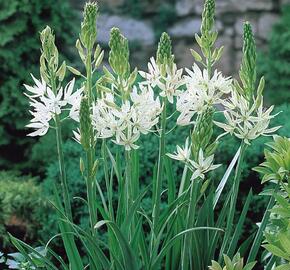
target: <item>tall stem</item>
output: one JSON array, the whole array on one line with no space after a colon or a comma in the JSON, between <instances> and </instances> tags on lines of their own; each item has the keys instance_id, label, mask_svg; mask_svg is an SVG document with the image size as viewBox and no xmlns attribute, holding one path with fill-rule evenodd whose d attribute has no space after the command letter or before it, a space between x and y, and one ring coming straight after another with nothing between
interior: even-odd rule
<instances>
[{"instance_id":1,"label":"tall stem","mask_svg":"<svg viewBox=\"0 0 290 270\"><path fill-rule=\"evenodd\" d=\"M95 177L93 174L93 153L90 148L87 152L86 150L87 168L87 179L86 183L87 189L87 195L89 211L91 227L93 232L95 231L94 228L94 227L97 222L96 203L95 205L96 196L96 192Z\"/></svg>"},{"instance_id":2,"label":"tall stem","mask_svg":"<svg viewBox=\"0 0 290 270\"><path fill-rule=\"evenodd\" d=\"M189 202L189 205L187 214L186 229L189 229L194 226L194 220L195 216L196 204L197 194L199 186L198 179L192 180L191 187ZM188 269L189 262L192 254L191 249L191 239L192 239L191 235L187 234L186 234L184 238L184 243L182 253L182 262L181 269L184 270ZM192 270L192 264L191 266L190 270L191 268Z\"/></svg>"},{"instance_id":3,"label":"tall stem","mask_svg":"<svg viewBox=\"0 0 290 270\"><path fill-rule=\"evenodd\" d=\"M63 151L62 144L62 140L61 125L60 120L58 115L55 116L56 130L56 134L57 148L59 164L60 171L60 175L62 190L64 201L66 215L67 215L70 221L72 221L72 215L71 208L70 199L67 182L66 177L66 173L65 168Z\"/></svg>"},{"instance_id":4,"label":"tall stem","mask_svg":"<svg viewBox=\"0 0 290 270\"><path fill-rule=\"evenodd\" d=\"M62 190L63 197L64 199L65 213L69 219L71 222L72 220L72 216L70 199L67 182L66 175L66 173L64 161L64 157L62 144L62 140L61 123L59 115L55 114L55 116L56 136L57 148L59 165L60 173L60 178ZM51 87L54 94L56 95L57 88L56 87L56 82L54 73L50 70L51 80Z\"/></svg>"},{"instance_id":5,"label":"tall stem","mask_svg":"<svg viewBox=\"0 0 290 270\"><path fill-rule=\"evenodd\" d=\"M273 196L279 189L279 184L277 184L273 193L271 196L267 206L267 208L264 215L257 232L251 248L248 256L247 263L253 262L256 258L263 238L263 234L266 227L268 223L268 221L270 217L271 212L270 211L273 207L275 203L275 197Z\"/></svg>"},{"instance_id":6,"label":"tall stem","mask_svg":"<svg viewBox=\"0 0 290 270\"><path fill-rule=\"evenodd\" d=\"M125 201L126 199L126 209L127 215L132 204L133 199L132 188L131 170L131 160L130 151L126 151L125 155L126 161L126 173L125 171L126 177L125 181L126 196Z\"/></svg>"},{"instance_id":7,"label":"tall stem","mask_svg":"<svg viewBox=\"0 0 290 270\"><path fill-rule=\"evenodd\" d=\"M86 181L87 189L87 195L89 211L91 227L94 235L95 233L94 227L97 222L96 196L96 185L95 180L96 182L95 176L93 171L94 161L94 152L95 154L94 141L93 134L89 134L91 135L90 141L91 140L90 146L88 150L86 151L87 171L87 177ZM93 101L92 88L92 65L91 61L92 56L91 54L92 48L88 48L88 52L86 62L86 71L87 75L86 86L86 92L88 99L89 105L91 105Z\"/></svg>"},{"instance_id":8,"label":"tall stem","mask_svg":"<svg viewBox=\"0 0 290 270\"><path fill-rule=\"evenodd\" d=\"M211 71L212 67L211 56L211 50L209 50L209 55L207 60L207 64L208 78L209 80L211 77Z\"/></svg>"},{"instance_id":9,"label":"tall stem","mask_svg":"<svg viewBox=\"0 0 290 270\"><path fill-rule=\"evenodd\" d=\"M156 181L154 203L153 207L154 211L153 216L153 228L155 231L156 225L158 222L160 211L160 204L161 200L162 184L164 169L164 165L165 145L166 125L167 109L167 100L165 96L163 99L163 109L161 117L161 133L159 143L159 151L158 164Z\"/></svg>"},{"instance_id":10,"label":"tall stem","mask_svg":"<svg viewBox=\"0 0 290 270\"><path fill-rule=\"evenodd\" d=\"M235 175L233 185L231 192L231 196L230 207L227 222L226 230L224 240L222 244L221 251L220 249L219 259L222 260L223 254L229 242L233 227L234 217L235 212L236 208L237 198L239 190L241 174L242 170L242 165L243 163L246 146L244 142L242 142L241 145L241 150L237 165L235 172Z\"/></svg>"}]
</instances>

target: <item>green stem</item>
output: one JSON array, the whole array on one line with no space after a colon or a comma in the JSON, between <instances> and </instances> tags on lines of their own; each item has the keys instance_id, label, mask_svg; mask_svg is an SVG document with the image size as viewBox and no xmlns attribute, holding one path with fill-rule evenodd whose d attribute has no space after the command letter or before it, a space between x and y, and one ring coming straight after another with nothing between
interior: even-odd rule
<instances>
[{"instance_id":1,"label":"green stem","mask_svg":"<svg viewBox=\"0 0 290 270\"><path fill-rule=\"evenodd\" d=\"M62 191L63 196L64 200L65 212L70 221L72 221L72 215L71 208L70 199L67 182L66 175L64 160L64 157L62 144L62 140L61 123L59 115L55 114L55 119L54 117L56 129L56 138L57 146L58 158L59 162L60 176ZM50 70L51 80L51 87L54 94L56 95L57 88L56 87L56 82L54 73Z\"/></svg>"},{"instance_id":2,"label":"green stem","mask_svg":"<svg viewBox=\"0 0 290 270\"><path fill-rule=\"evenodd\" d=\"M199 179L196 179L191 181L191 189L189 201L189 205L187 215L186 225L186 229L190 229L194 226L194 222L196 207L197 194L199 185L198 180ZM181 269L184 270L188 269L189 263L193 254L191 248L191 238L192 240L191 234L186 234L184 238L184 241L182 253ZM191 266L190 270L191 268L192 270L192 264Z\"/></svg>"},{"instance_id":3,"label":"green stem","mask_svg":"<svg viewBox=\"0 0 290 270\"><path fill-rule=\"evenodd\" d=\"M55 115L56 136L57 148L59 164L61 185L64 202L65 209L65 214L72 223L72 213L69 193L68 189L64 159L63 149L62 144L62 140L61 123L59 115ZM62 235L62 237L68 258L71 265L71 269L74 270L82 269L83 267L81 259L73 235ZM70 233L71 229L68 224L60 220L59 223L60 229L62 234ZM51 86L52 90L55 95L57 90L56 86L56 82L54 73L50 70L51 80ZM59 196L58 198L57 190L55 189L58 207L61 207L61 202Z\"/></svg>"},{"instance_id":4,"label":"green stem","mask_svg":"<svg viewBox=\"0 0 290 270\"><path fill-rule=\"evenodd\" d=\"M224 251L225 251L229 242L233 227L234 217L234 216L236 209L237 198L239 190L240 181L242 169L242 166L244 158L246 147L245 143L243 141L241 144L241 149L240 154L235 172L235 175L232 189L231 190L231 196L230 207L227 222L226 230L224 239L220 252L219 256L219 260L222 260Z\"/></svg>"},{"instance_id":5,"label":"green stem","mask_svg":"<svg viewBox=\"0 0 290 270\"><path fill-rule=\"evenodd\" d=\"M94 235L95 233L94 227L97 222L96 196L96 185L95 180L96 182L95 176L93 171L94 161L94 152L95 154L94 141L93 134L90 134L91 138L90 139L91 141L89 149L86 151L87 169L87 177L86 181L87 189L87 195L88 203L90 218L91 228ZM87 52L88 50L86 61L86 71L87 75L86 86L86 92L88 99L89 105L91 105L93 101L92 88L92 53L91 55L92 48L88 48Z\"/></svg>"},{"instance_id":6,"label":"green stem","mask_svg":"<svg viewBox=\"0 0 290 270\"><path fill-rule=\"evenodd\" d=\"M178 197L180 197L184 191L185 186L185 182L187 178L188 166L189 165L185 164L184 167L182 175L180 187L179 188Z\"/></svg>"},{"instance_id":7,"label":"green stem","mask_svg":"<svg viewBox=\"0 0 290 270\"><path fill-rule=\"evenodd\" d=\"M95 175L93 175L93 152L90 148L86 153L87 165L87 177L86 181L87 191L87 195L89 211L91 228L93 233L95 232L94 227L97 222L97 216L96 203L95 205L96 199L96 194Z\"/></svg>"},{"instance_id":8,"label":"green stem","mask_svg":"<svg viewBox=\"0 0 290 270\"><path fill-rule=\"evenodd\" d=\"M162 185L164 166L165 145L166 126L167 108L167 100L165 96L163 99L163 109L161 117L161 134L159 142L159 151L158 164L156 181L154 198L153 203L154 201L153 210L153 229L155 230L158 223L160 211L160 205L161 199Z\"/></svg>"},{"instance_id":9,"label":"green stem","mask_svg":"<svg viewBox=\"0 0 290 270\"><path fill-rule=\"evenodd\" d=\"M64 157L62 145L62 139L61 126L60 119L58 115L55 116L56 132L57 149L59 162L60 174L61 184L64 201L66 215L67 215L70 221L72 221L72 216L70 199L67 182L66 175L64 160Z\"/></svg>"},{"instance_id":10,"label":"green stem","mask_svg":"<svg viewBox=\"0 0 290 270\"><path fill-rule=\"evenodd\" d=\"M273 207L275 203L275 199L273 195L274 194L278 191L279 187L278 183L270 199L266 210L260 225L256 235L252 246L248 256L247 263L253 262L255 260L259 250L262 240L264 231L267 225L268 221L270 217L271 212L270 211Z\"/></svg>"},{"instance_id":11,"label":"green stem","mask_svg":"<svg viewBox=\"0 0 290 270\"><path fill-rule=\"evenodd\" d=\"M208 51L207 65L208 77L209 81L211 77L212 63L212 59L211 61L212 55L211 48L209 48Z\"/></svg>"},{"instance_id":12,"label":"green stem","mask_svg":"<svg viewBox=\"0 0 290 270\"><path fill-rule=\"evenodd\" d=\"M126 151L125 155L126 161L126 171L125 173L126 177L125 181L126 196L125 201L126 199L126 209L127 215L132 204L133 199L132 196L133 196L132 192L131 169L131 158L130 151Z\"/></svg>"},{"instance_id":13,"label":"green stem","mask_svg":"<svg viewBox=\"0 0 290 270\"><path fill-rule=\"evenodd\" d=\"M86 60L86 71L87 75L86 86L87 95L90 105L92 102L92 73L91 54L91 50L92 49L88 48L88 52Z\"/></svg>"}]
</instances>

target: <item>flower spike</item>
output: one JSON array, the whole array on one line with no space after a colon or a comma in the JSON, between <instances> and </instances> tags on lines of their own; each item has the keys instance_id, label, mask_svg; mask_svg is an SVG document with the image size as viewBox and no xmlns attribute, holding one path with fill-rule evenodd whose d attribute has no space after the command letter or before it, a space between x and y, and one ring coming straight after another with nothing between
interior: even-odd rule
<instances>
[{"instance_id":1,"label":"flower spike","mask_svg":"<svg viewBox=\"0 0 290 270\"><path fill-rule=\"evenodd\" d=\"M206 0L204 5L204 9L202 15L201 34L203 35L207 35L212 30L214 25L215 7L215 0Z\"/></svg>"},{"instance_id":2,"label":"flower spike","mask_svg":"<svg viewBox=\"0 0 290 270\"><path fill-rule=\"evenodd\" d=\"M96 21L98 13L98 6L96 2L88 2L90 3L86 3L84 10L84 19L81 25L81 32L80 37L81 41L86 48L91 49L96 39L97 35Z\"/></svg>"},{"instance_id":3,"label":"flower spike","mask_svg":"<svg viewBox=\"0 0 290 270\"><path fill-rule=\"evenodd\" d=\"M129 50L128 41L121 33L119 29L114 27L111 31L109 44L110 50L111 48L109 55L109 62L114 72L119 76L123 78L128 78L128 77L130 73L129 54Z\"/></svg>"},{"instance_id":4,"label":"flower spike","mask_svg":"<svg viewBox=\"0 0 290 270\"><path fill-rule=\"evenodd\" d=\"M81 134L80 140L81 144L85 150L89 149L92 130L92 122L90 112L90 108L89 104L88 99L87 97L83 97L81 101L80 108L80 136Z\"/></svg>"},{"instance_id":5,"label":"flower spike","mask_svg":"<svg viewBox=\"0 0 290 270\"><path fill-rule=\"evenodd\" d=\"M158 46L157 55L156 54L157 63L161 69L164 69L166 73L166 68L167 66L171 67L173 63L174 58L172 54L172 46L170 37L165 31L161 36Z\"/></svg>"},{"instance_id":6,"label":"flower spike","mask_svg":"<svg viewBox=\"0 0 290 270\"><path fill-rule=\"evenodd\" d=\"M240 72L240 79L241 79L244 90L244 96L250 101L253 97L255 89L256 83L256 46L254 37L251 25L249 22L245 22L244 27L244 31L243 38L244 42L243 47L243 55L241 67Z\"/></svg>"}]
</instances>

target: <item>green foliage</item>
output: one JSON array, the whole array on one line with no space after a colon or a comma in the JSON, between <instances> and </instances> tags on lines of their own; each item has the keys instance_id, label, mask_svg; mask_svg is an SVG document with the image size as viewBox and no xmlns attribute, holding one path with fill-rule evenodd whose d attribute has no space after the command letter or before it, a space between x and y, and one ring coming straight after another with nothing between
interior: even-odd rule
<instances>
[{"instance_id":1,"label":"green foliage","mask_svg":"<svg viewBox=\"0 0 290 270\"><path fill-rule=\"evenodd\" d=\"M167 28L175 22L177 18L176 9L175 9L173 1L164 1L158 6L156 15L153 20L154 21L155 29L155 33L158 38L161 34L163 32L167 30Z\"/></svg>"},{"instance_id":2,"label":"green foliage","mask_svg":"<svg viewBox=\"0 0 290 270\"><path fill-rule=\"evenodd\" d=\"M279 257L287 262L286 265L290 268L290 230L289 232L290 224L290 182L290 139L285 137L275 136L274 138L274 142L268 143L270 149L265 151L265 161L259 166L254 169L263 175L262 182L274 181L280 188L280 192L273 194L276 202L275 206L271 210L270 224L265 231L265 242L264 247L275 256ZM281 266L275 269L287 269L286 266Z\"/></svg>"},{"instance_id":3,"label":"green foliage","mask_svg":"<svg viewBox=\"0 0 290 270\"><path fill-rule=\"evenodd\" d=\"M6 259L3 255L3 259L2 262L0 257L0 263L3 263L3 268L4 266L4 262L9 269L30 270L34 270L45 267L43 266L45 265L41 262L40 257L32 253L28 254L29 258L29 259L25 256L20 253L16 252L18 253L9 253ZM37 252L43 256L47 255L46 254L44 247L37 247L39 248L35 248L36 252ZM34 266L35 264L37 268ZM1 256L1 251L0 254Z\"/></svg>"},{"instance_id":4,"label":"green foliage","mask_svg":"<svg viewBox=\"0 0 290 270\"><path fill-rule=\"evenodd\" d=\"M18 167L26 165L21 162L29 157L30 149L32 140L25 137L24 124L28 123L28 112L26 109L28 101L23 94L23 82L28 83L32 80L29 73L38 74L39 57L40 55L39 47L40 43L39 38L39 32L46 24L50 24L57 34L57 43L61 49L65 56L71 56L70 51L66 46L70 46L73 44L75 28L73 12L70 7L67 0L51 0L43 1L33 0L29 1L23 0L16 1L1 1L0 6L0 54L1 70L0 79L1 83L0 88L0 147L1 151L0 166L8 167L11 162L17 163ZM17 148L17 155L14 154Z\"/></svg>"},{"instance_id":5,"label":"green foliage","mask_svg":"<svg viewBox=\"0 0 290 270\"><path fill-rule=\"evenodd\" d=\"M129 14L133 17L138 18L142 17L144 9L144 6L149 3L146 3L146 1L140 0L139 0L125 0L124 6L122 8L122 12L125 14Z\"/></svg>"},{"instance_id":6,"label":"green foliage","mask_svg":"<svg viewBox=\"0 0 290 270\"><path fill-rule=\"evenodd\" d=\"M253 269L256 263L257 262L253 262L246 265L244 265L244 261L243 258L241 258L239 253L235 255L232 260L226 255L224 255L224 262L225 266L223 269L216 261L212 261L212 265L208 268L211 270L249 270Z\"/></svg>"},{"instance_id":7,"label":"green foliage","mask_svg":"<svg viewBox=\"0 0 290 270\"><path fill-rule=\"evenodd\" d=\"M178 165L173 165L165 154L169 149L165 148L165 138L168 128L173 122L166 126L167 115L166 105L167 99L164 98L161 120L160 140L153 143L154 152L153 166L146 166L146 170L140 171L139 164L142 156L142 165L145 159L138 150L127 151L131 147L119 148L115 144L112 148L110 140L99 143L89 129L89 109L85 99L81 105L81 136L89 137L93 144L84 138L80 141L86 146L83 153L77 143L67 140L63 148L59 114L54 113L59 164L55 161L51 161L47 175L48 179L43 183L49 200L54 193L54 216L50 217L51 222L45 222L48 237L57 231L53 222L58 223L63 246L69 265L60 260L61 256L53 255L62 265L63 269L79 270L84 268L84 264L90 263L85 268L96 269L160 269L166 264L165 269L205 269L213 258L218 257L218 263L213 262L218 270L223 259L228 270L253 268L253 263L244 266L240 254L229 260L238 250L248 210L253 197L250 189L238 218L236 206L240 191L239 186L246 147L243 141L233 160L230 155L226 161L232 163L220 181L219 174L205 177L205 173L214 169L213 161L214 155L208 156L211 152L218 154L211 139L216 132L212 122L214 115L212 110L199 115L195 118L196 122L205 121L205 123L194 125L194 129L187 133L188 137L193 135L193 159L181 158L186 163L181 181L176 181ZM113 37L110 42L111 51L110 64L115 74L104 68L105 75L101 77L114 93L118 95L119 88L125 81L129 93L137 75L137 70L130 74L125 65L125 71L121 70L121 56L127 61L129 57L127 41L113 28ZM214 20L214 0L206 0L201 37L195 36L203 52L209 77L211 74L211 68L218 59L221 51L213 48L218 33L212 31ZM76 44L86 69L86 91L90 102L95 88L92 77L94 73L92 58L93 44L91 38L84 34L82 42L86 50L82 56L82 44ZM59 73L59 82L62 77L62 66L58 72L58 54L50 59L52 46L44 47L42 53L50 65L49 72L52 89L56 93L55 76ZM36 254L35 249L11 236L10 238L15 247L30 261L29 252ZM253 262L260 247L261 237L255 237L249 256L248 261ZM46 256L40 259L50 269L60 269ZM171 143L176 146L177 138L184 140L176 128ZM86 218L84 225L77 216L72 217L72 212L77 213L77 209L81 209L80 218ZM146 202L153 202L147 212L141 203L144 197ZM196 163L197 150L202 146L206 148L205 160L201 150ZM48 31L50 44L55 41L47 27L43 33ZM47 68L40 57L42 72ZM257 234L264 229L264 218ZM150 183L145 189L140 180ZM241 254L245 256L250 242ZM81 173L77 167L81 157ZM74 197L74 202L71 208L71 193ZM122 96L122 101L127 101L127 96ZM122 84L116 84L120 76ZM66 170L68 174L68 186L66 180ZM159 211L163 201L163 212ZM131 126L126 127L129 135ZM166 38L166 48L170 44ZM161 81L165 79L161 72ZM143 174L149 169L149 175ZM95 26L90 23L89 29ZM157 159L158 145L160 150ZM74 205L78 201L82 205ZM280 203L282 199L275 198ZM219 197L222 192L224 198ZM219 181L217 189L216 181ZM79 252L86 254L81 256Z\"/></svg>"},{"instance_id":8,"label":"green foliage","mask_svg":"<svg viewBox=\"0 0 290 270\"><path fill-rule=\"evenodd\" d=\"M264 54L260 55L258 69L260 74L264 74L266 81L265 97L267 98L267 101L276 104L280 104L286 102L290 103L290 45L289 41L290 37L290 30L289 26L290 16L290 6L284 6L282 12L282 16L279 22L274 26L269 43L268 51Z\"/></svg>"},{"instance_id":9,"label":"green foliage","mask_svg":"<svg viewBox=\"0 0 290 270\"><path fill-rule=\"evenodd\" d=\"M42 137L33 149L33 163L40 164L40 167L46 167L46 176L43 185L43 190L47 199L51 198L50 196L53 192L52 187L53 183L58 180L58 162L53 158L56 154L54 147L49 147L48 143L54 140L54 132L49 132L46 136ZM262 160L264 144L270 141L270 137L266 138L260 138L253 142L251 147L247 149L243 166L241 189L241 196L239 196L239 204L243 205L248 192L249 185L254 187L255 193L259 193L261 190L260 182L257 174L252 174L251 169L258 164ZM74 143L72 139L68 139L64 144L64 154L70 158L66 160L67 174L68 182L71 196L85 197L85 184L83 180L78 166L79 158L82 152L80 146ZM157 157L158 141L158 137L142 136L140 144L140 152L142 155L142 163L140 163L140 182L145 186L151 183L152 175L152 171ZM216 163L220 163L225 164L215 172L215 179L220 179L225 168L225 165L229 163L234 155L238 147L238 140L234 137L229 136L227 140L220 143L216 149ZM267 204L267 198L263 196L254 195L255 204L251 204L249 211L250 215L246 222L245 228L251 232L255 229L252 225L253 221L259 222L261 215ZM276 107L275 112L281 112L277 117L273 119L272 125L275 126L285 124L278 132L279 135L284 136L290 133L290 125L287 121L290 110L290 106L286 104ZM189 130L183 127L177 127L175 130L167 135L167 152L174 152L176 145L183 145ZM73 200L74 220L78 221L83 225L88 225L88 213L84 204L80 199ZM53 221L56 217L55 213L49 212L40 234L45 239L49 232L57 232L56 224ZM173 162L172 165L173 172L179 175L182 173L182 167L180 163ZM142 206L146 209L150 208L150 196L145 196ZM99 184L103 185L102 180L104 176L102 171L99 171L97 178L102 182ZM113 144L109 146L113 153L117 153L117 147ZM174 120L169 120L168 129L174 127ZM215 127L213 138L219 135ZM48 152L46 161L41 157ZM66 132L65 137L71 137L70 133ZM114 193L114 201L117 201L117 194Z\"/></svg>"},{"instance_id":10,"label":"green foliage","mask_svg":"<svg viewBox=\"0 0 290 270\"><path fill-rule=\"evenodd\" d=\"M9 172L1 171L0 174L0 230L0 242L2 246L6 246L8 244L7 231L15 230L14 233L27 239L33 239L37 236L37 232L41 225L40 220L45 210L46 206L42 199L41 188L36 183L36 178L28 177L24 177L14 172Z\"/></svg>"}]
</instances>

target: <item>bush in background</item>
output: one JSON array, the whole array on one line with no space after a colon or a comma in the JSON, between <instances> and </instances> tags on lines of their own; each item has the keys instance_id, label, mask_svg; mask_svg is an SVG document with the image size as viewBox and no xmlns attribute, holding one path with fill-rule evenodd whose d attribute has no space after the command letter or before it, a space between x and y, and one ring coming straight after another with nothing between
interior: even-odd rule
<instances>
[{"instance_id":1,"label":"bush in background","mask_svg":"<svg viewBox=\"0 0 290 270\"><path fill-rule=\"evenodd\" d=\"M9 248L9 241L7 233L8 232L18 236L25 240L32 241L38 236L38 232L42 225L43 225L41 221L48 219L43 217L48 214L47 202L44 202L40 186L36 184L37 180L36 178L27 176L24 177L15 172L9 172L1 171L0 174L0 249L5 248Z\"/></svg>"},{"instance_id":2,"label":"bush in background","mask_svg":"<svg viewBox=\"0 0 290 270\"><path fill-rule=\"evenodd\" d=\"M266 53L261 55L259 62L260 73L265 75L266 82L265 89L265 97L273 104L279 104L287 102L290 103L290 42L289 44L290 36L290 30L289 26L290 18L290 6L288 5L282 9L282 15L280 20L273 28L271 36L269 42L268 49Z\"/></svg>"},{"instance_id":3,"label":"bush in background","mask_svg":"<svg viewBox=\"0 0 290 270\"><path fill-rule=\"evenodd\" d=\"M27 158L30 152L31 140L25 137L24 125L28 122L27 113L27 100L23 94L23 82L28 83L31 79L29 73L38 74L39 48L39 31L44 28L46 24L50 24L54 30L63 56L69 56L69 49L62 46L62 43L72 47L75 38L74 34L76 31L74 21L75 17L68 0L47 0L43 1L35 0L14 0L12 1L1 1L0 6L0 61L1 65L0 82L0 149L1 153L0 162L0 167L7 168L13 164L14 167L27 168Z\"/></svg>"}]
</instances>

